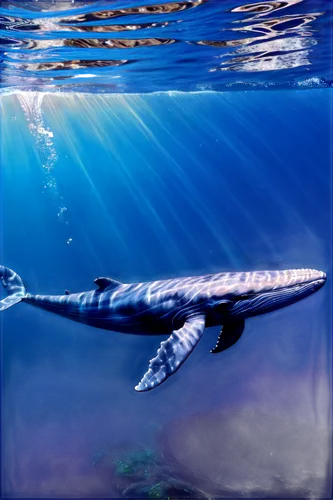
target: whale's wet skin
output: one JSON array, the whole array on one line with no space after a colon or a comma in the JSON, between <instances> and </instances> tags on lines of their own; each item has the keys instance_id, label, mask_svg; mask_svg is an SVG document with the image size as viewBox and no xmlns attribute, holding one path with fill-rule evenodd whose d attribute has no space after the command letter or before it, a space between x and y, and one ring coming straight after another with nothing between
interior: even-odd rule
<instances>
[{"instance_id":1,"label":"whale's wet skin","mask_svg":"<svg viewBox=\"0 0 333 500\"><path fill-rule=\"evenodd\" d=\"M164 381L178 369L195 348L203 334L206 327L222 326L216 345L211 352L218 353L233 345L240 337L243 332L245 319L276 310L294 303L310 295L322 287L326 280L326 274L320 271L309 269L223 273L134 284L125 284L110 278L96 278L95 283L99 289L86 292L60 295L33 295L26 292L22 279L10 269L0 265L0 278L8 296L0 302L0 311L4 310L21 301L25 302L81 323L100 328L119 332L146 335L171 334L167 340L162 342L156 356L149 362L148 370L135 388L138 392L150 390Z\"/></svg>"}]
</instances>

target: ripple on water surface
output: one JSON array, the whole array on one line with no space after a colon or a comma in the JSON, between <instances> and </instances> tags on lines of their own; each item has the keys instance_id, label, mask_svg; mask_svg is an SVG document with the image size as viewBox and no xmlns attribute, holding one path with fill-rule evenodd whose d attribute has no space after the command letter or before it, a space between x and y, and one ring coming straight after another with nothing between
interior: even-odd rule
<instances>
[{"instance_id":1,"label":"ripple on water surface","mask_svg":"<svg viewBox=\"0 0 333 500\"><path fill-rule=\"evenodd\" d=\"M331 86L332 3L319 0L292 0L259 2L200 0L162 2L157 0L113 1L9 1L3 0L0 9L0 88L16 87L27 89L47 88L51 90L62 88L85 91L134 92L214 90L282 87L316 87Z\"/></svg>"}]
</instances>

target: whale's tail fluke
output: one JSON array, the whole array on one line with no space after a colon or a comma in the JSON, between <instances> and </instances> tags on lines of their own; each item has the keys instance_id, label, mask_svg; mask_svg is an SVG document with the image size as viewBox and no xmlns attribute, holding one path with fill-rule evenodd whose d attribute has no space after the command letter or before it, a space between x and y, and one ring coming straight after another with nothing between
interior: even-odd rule
<instances>
[{"instance_id":1,"label":"whale's tail fluke","mask_svg":"<svg viewBox=\"0 0 333 500\"><path fill-rule=\"evenodd\" d=\"M8 295L7 297L0 301L0 311L3 311L14 305L18 303L25 297L26 293L25 287L22 280L19 275L12 270L4 266L0 266L0 280Z\"/></svg>"}]
</instances>

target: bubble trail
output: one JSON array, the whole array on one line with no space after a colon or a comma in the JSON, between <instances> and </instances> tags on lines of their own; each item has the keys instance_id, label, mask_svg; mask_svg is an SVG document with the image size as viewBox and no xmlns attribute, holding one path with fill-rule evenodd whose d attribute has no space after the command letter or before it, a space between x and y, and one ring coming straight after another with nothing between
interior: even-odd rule
<instances>
[{"instance_id":1,"label":"bubble trail","mask_svg":"<svg viewBox=\"0 0 333 500\"><path fill-rule=\"evenodd\" d=\"M36 139L36 147L42 159L42 167L44 175L43 193L48 191L51 196L53 204L57 206L57 217L59 221L68 225L67 213L68 209L65 205L64 197L60 194L54 170L58 160L58 155L53 141L54 134L46 125L43 112L43 102L44 94L40 92L25 92L17 95L21 107L25 115L30 133ZM66 238L66 241L73 240L70 238Z\"/></svg>"}]
</instances>

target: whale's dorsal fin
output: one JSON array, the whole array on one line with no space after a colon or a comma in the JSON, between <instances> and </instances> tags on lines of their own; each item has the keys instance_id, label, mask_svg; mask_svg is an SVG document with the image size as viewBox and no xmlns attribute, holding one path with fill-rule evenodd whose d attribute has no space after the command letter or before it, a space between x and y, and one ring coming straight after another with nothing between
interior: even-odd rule
<instances>
[{"instance_id":1,"label":"whale's dorsal fin","mask_svg":"<svg viewBox=\"0 0 333 500\"><path fill-rule=\"evenodd\" d=\"M238 319L224 324L219 335L216 345L211 351L211 353L218 353L224 350L229 348L237 342L241 336L244 330L245 324L245 319Z\"/></svg>"},{"instance_id":2,"label":"whale's dorsal fin","mask_svg":"<svg viewBox=\"0 0 333 500\"><path fill-rule=\"evenodd\" d=\"M65 290L65 295L70 295L71 293L69 290Z\"/></svg>"},{"instance_id":3,"label":"whale's dorsal fin","mask_svg":"<svg viewBox=\"0 0 333 500\"><path fill-rule=\"evenodd\" d=\"M115 280L111 278L103 277L99 277L94 280L94 282L99 288L99 290L104 290L107 288L115 288L122 284L120 281Z\"/></svg>"},{"instance_id":4,"label":"whale's dorsal fin","mask_svg":"<svg viewBox=\"0 0 333 500\"><path fill-rule=\"evenodd\" d=\"M155 387L160 384L176 371L191 353L198 343L204 332L205 326L205 318L202 314L187 319L183 327L173 332L167 340L162 342L155 358L150 360L148 370L145 374L140 382L134 389L139 392L147 391Z\"/></svg>"}]
</instances>

